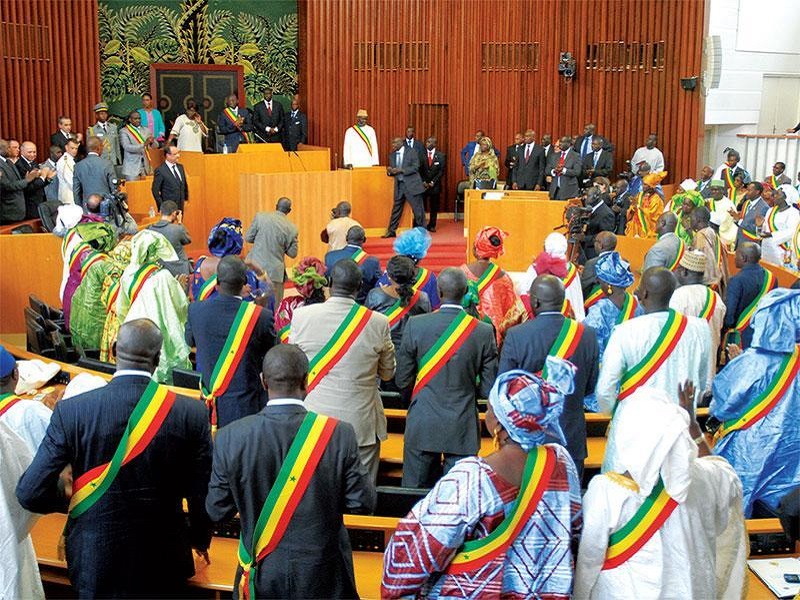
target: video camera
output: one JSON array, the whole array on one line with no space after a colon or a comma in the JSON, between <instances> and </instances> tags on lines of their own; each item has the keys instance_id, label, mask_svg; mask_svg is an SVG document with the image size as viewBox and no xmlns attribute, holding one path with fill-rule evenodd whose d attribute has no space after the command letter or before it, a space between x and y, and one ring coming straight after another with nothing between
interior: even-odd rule
<instances>
[{"instance_id":1,"label":"video camera","mask_svg":"<svg viewBox=\"0 0 800 600\"><path fill-rule=\"evenodd\" d=\"M128 213L127 194L119 189L120 180L115 178L111 180L115 189L112 192L104 194L99 207L99 213L102 218L107 221L112 217L116 222L118 217L123 217ZM114 223L119 226L122 221Z\"/></svg>"}]
</instances>

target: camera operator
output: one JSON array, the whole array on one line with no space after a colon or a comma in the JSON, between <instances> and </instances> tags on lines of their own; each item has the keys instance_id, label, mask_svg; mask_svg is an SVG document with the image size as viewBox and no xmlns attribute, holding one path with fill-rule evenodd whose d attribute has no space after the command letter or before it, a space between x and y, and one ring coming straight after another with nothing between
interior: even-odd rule
<instances>
[{"instance_id":1,"label":"camera operator","mask_svg":"<svg viewBox=\"0 0 800 600\"><path fill-rule=\"evenodd\" d=\"M587 189L585 197L586 209L588 213L585 225L582 231L574 233L570 230L570 237L581 243L582 249L581 263L598 255L594 246L595 238L600 232L605 231L613 232L615 227L615 214L603 201L602 192L599 187L593 186Z\"/></svg>"},{"instance_id":2,"label":"camera operator","mask_svg":"<svg viewBox=\"0 0 800 600\"><path fill-rule=\"evenodd\" d=\"M137 224L128 211L126 194L119 192L115 192L104 196L97 194L91 194L87 199L85 208L88 214L94 215L98 215L107 223L111 225L115 228L118 237L125 235L133 235L137 233L138 229Z\"/></svg>"},{"instance_id":3,"label":"camera operator","mask_svg":"<svg viewBox=\"0 0 800 600\"><path fill-rule=\"evenodd\" d=\"M329 244L329 251L338 250L344 248L347 244L346 238L348 230L354 226L361 226L359 222L350 217L351 211L351 203L344 201L337 204L331 211L331 220L320 234L321 242Z\"/></svg>"}]
</instances>

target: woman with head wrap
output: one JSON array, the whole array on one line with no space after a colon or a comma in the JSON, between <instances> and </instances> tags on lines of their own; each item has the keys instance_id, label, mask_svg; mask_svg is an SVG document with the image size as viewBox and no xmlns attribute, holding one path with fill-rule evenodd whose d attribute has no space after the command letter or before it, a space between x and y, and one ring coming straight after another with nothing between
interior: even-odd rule
<instances>
[{"instance_id":1,"label":"woman with head wrap","mask_svg":"<svg viewBox=\"0 0 800 600\"><path fill-rule=\"evenodd\" d=\"M569 245L567 239L563 234L555 232L546 236L544 244L544 251L537 255L523 277L517 282L516 290L519 295L529 318L533 318L530 304L529 291L533 282L538 275L550 274L560 278L565 286L565 302L561 313L580 322L584 320L585 314L583 292L577 267L566 259Z\"/></svg>"},{"instance_id":2,"label":"woman with head wrap","mask_svg":"<svg viewBox=\"0 0 800 600\"><path fill-rule=\"evenodd\" d=\"M325 275L325 266L320 260L312 256L308 256L292 267L292 274L290 278L294 285L299 295L286 296L282 299L275 314L275 329L278 339L281 343L288 343L291 322L294 311L299 307L325 302L324 288L329 284Z\"/></svg>"},{"instance_id":3,"label":"woman with head wrap","mask_svg":"<svg viewBox=\"0 0 800 600\"><path fill-rule=\"evenodd\" d=\"M76 347L86 350L95 350L100 348L103 328L108 312L101 299L104 281L112 269L112 261L109 255L115 251L112 249L110 253L106 254L93 251L85 254L81 266L81 280L72 298L71 309L69 317L69 327L73 343ZM67 315L65 311L65 320Z\"/></svg>"},{"instance_id":4,"label":"woman with head wrap","mask_svg":"<svg viewBox=\"0 0 800 600\"><path fill-rule=\"evenodd\" d=\"M656 223L658 216L664 211L664 203L656 188L666 176L667 172L649 173L643 177L643 188L636 196L632 197L630 207L627 214L627 224L625 234L632 237L657 238Z\"/></svg>"},{"instance_id":5,"label":"woman with head wrap","mask_svg":"<svg viewBox=\"0 0 800 600\"><path fill-rule=\"evenodd\" d=\"M571 545L580 534L580 484L574 464L563 446L564 440L559 421L565 394L571 393L574 367L564 360L547 358L547 382L525 371L513 370L498 376L489 397L486 424L494 438L496 451L485 458L471 457L460 460L399 523L385 551L381 596L385 598L416 597L447 597L570 598L573 577Z\"/></svg>"},{"instance_id":6,"label":"woman with head wrap","mask_svg":"<svg viewBox=\"0 0 800 600\"><path fill-rule=\"evenodd\" d=\"M693 389L681 390L681 406L676 405L662 390L643 387L619 405L614 417L613 441L619 448L619 472L607 472L592 479L583 500L583 529L577 563L574 597L583 599L626 598L741 598L743 592L747 548L741 507L742 487L730 464L720 458L711 456L703 434L694 416Z\"/></svg>"},{"instance_id":7,"label":"woman with head wrap","mask_svg":"<svg viewBox=\"0 0 800 600\"><path fill-rule=\"evenodd\" d=\"M477 298L477 309L479 318L488 318L494 326L498 348L501 346L505 333L509 328L526 320L525 309L515 292L513 282L510 277L491 260L500 256L504 253L503 241L508 235L504 230L488 225L479 231L473 245L473 256L478 260L461 266L468 279L468 284Z\"/></svg>"},{"instance_id":8,"label":"woman with head wrap","mask_svg":"<svg viewBox=\"0 0 800 600\"><path fill-rule=\"evenodd\" d=\"M103 281L100 297L100 302L106 314L103 324L100 342L100 361L116 363L113 348L116 341L119 328L121 323L117 314L117 299L119 295L120 281L123 272L130 262L131 254L131 240L124 240L108 253L108 262L109 269Z\"/></svg>"},{"instance_id":9,"label":"woman with head wrap","mask_svg":"<svg viewBox=\"0 0 800 600\"><path fill-rule=\"evenodd\" d=\"M191 296L194 301L200 301L208 299L216 295L216 269L220 258L230 255L240 255L243 248L244 241L242 233L241 220L225 217L216 225L212 229L209 235L207 246L211 256L201 256L196 262L194 271L190 279L190 286ZM251 263L247 263L249 269L247 273L247 285L242 298L246 301L252 301L260 295L272 295L271 287L263 271ZM272 310L275 299L271 297L267 306Z\"/></svg>"},{"instance_id":10,"label":"woman with head wrap","mask_svg":"<svg viewBox=\"0 0 800 600\"><path fill-rule=\"evenodd\" d=\"M468 169L470 188L487 189L494 189L499 171L499 164L497 156L495 153L491 139L487 137L482 137L479 143L479 150L475 152L470 160Z\"/></svg>"},{"instance_id":11,"label":"woman with head wrap","mask_svg":"<svg viewBox=\"0 0 800 600\"><path fill-rule=\"evenodd\" d=\"M678 221L675 233L684 243L687 247L691 245L693 241L693 233L691 227L691 214L695 207L705 206L705 200L700 193L694 190L689 191L673 196L672 202L673 206L672 212L676 215Z\"/></svg>"},{"instance_id":12,"label":"woman with head wrap","mask_svg":"<svg viewBox=\"0 0 800 600\"><path fill-rule=\"evenodd\" d=\"M411 258L415 265L415 278L412 288L426 293L430 301L433 310L438 309L440 304L437 286L437 278L431 271L419 265L420 261L426 256L432 242L431 234L423 227L416 227L399 235L395 240L393 245L396 255ZM376 287L390 285L390 280L387 273L384 273L378 281Z\"/></svg>"}]
</instances>

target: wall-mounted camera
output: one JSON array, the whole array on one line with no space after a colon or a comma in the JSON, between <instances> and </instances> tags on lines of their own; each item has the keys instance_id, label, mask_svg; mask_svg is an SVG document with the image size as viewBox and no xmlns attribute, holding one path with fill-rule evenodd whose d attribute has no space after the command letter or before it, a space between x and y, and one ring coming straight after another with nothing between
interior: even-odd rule
<instances>
[{"instance_id":1,"label":"wall-mounted camera","mask_svg":"<svg viewBox=\"0 0 800 600\"><path fill-rule=\"evenodd\" d=\"M576 61L571 52L561 52L559 60L558 69L559 74L563 75L567 79L572 79L576 74Z\"/></svg>"}]
</instances>

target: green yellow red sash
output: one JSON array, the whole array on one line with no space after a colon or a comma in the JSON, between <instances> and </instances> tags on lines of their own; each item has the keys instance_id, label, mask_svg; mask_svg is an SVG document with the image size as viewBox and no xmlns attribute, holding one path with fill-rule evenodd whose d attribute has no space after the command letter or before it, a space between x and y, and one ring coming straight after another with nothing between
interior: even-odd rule
<instances>
[{"instance_id":1,"label":"green yellow red sash","mask_svg":"<svg viewBox=\"0 0 800 600\"><path fill-rule=\"evenodd\" d=\"M368 255L362 248L359 248L352 254L351 259L359 265L363 264L366 259L367 259Z\"/></svg>"},{"instance_id":2,"label":"green yellow red sash","mask_svg":"<svg viewBox=\"0 0 800 600\"><path fill-rule=\"evenodd\" d=\"M369 153L372 154L373 152L372 146L368 136L361 128L358 124L352 126L360 138L365 144L367 148Z\"/></svg>"},{"instance_id":3,"label":"green yellow red sash","mask_svg":"<svg viewBox=\"0 0 800 600\"><path fill-rule=\"evenodd\" d=\"M617 318L616 323L618 325L630 319L634 318L637 301L631 293L625 291L625 295L622 306Z\"/></svg>"},{"instance_id":4,"label":"green yellow red sash","mask_svg":"<svg viewBox=\"0 0 800 600\"><path fill-rule=\"evenodd\" d=\"M462 310L459 310L457 315L435 342L423 356L420 362L415 383L412 393L413 397L430 382L447 362L458 350L468 338L470 334L478 325L478 321Z\"/></svg>"},{"instance_id":5,"label":"green yellow red sash","mask_svg":"<svg viewBox=\"0 0 800 600\"><path fill-rule=\"evenodd\" d=\"M210 385L206 388L201 377L201 394L209 409L212 432L216 430L217 424L216 400L226 392L246 350L247 346L262 310L262 308L254 303L242 301L235 316L224 345L220 352L210 378Z\"/></svg>"},{"instance_id":6,"label":"green yellow red sash","mask_svg":"<svg viewBox=\"0 0 800 600\"><path fill-rule=\"evenodd\" d=\"M624 563L637 553L653 536L677 507L678 503L668 495L664 487L663 482L660 478L651 493L632 517L622 528L609 536L608 546L602 570L614 569Z\"/></svg>"},{"instance_id":7,"label":"green yellow red sash","mask_svg":"<svg viewBox=\"0 0 800 600\"><path fill-rule=\"evenodd\" d=\"M319 462L334 431L337 421L332 418L308 412L295 436L273 484L265 500L254 528L253 539L248 546L240 536L238 551L238 560L243 572L240 582L241 598L256 598L255 576L258 564L278 546L309 484Z\"/></svg>"},{"instance_id":8,"label":"green yellow red sash","mask_svg":"<svg viewBox=\"0 0 800 600\"><path fill-rule=\"evenodd\" d=\"M764 278L760 289L757 295L753 300L743 311L738 318L734 329L740 333L744 331L749 326L755 311L761 298L777 286L777 277L769 270L764 268Z\"/></svg>"},{"instance_id":9,"label":"green yellow red sash","mask_svg":"<svg viewBox=\"0 0 800 600\"><path fill-rule=\"evenodd\" d=\"M490 534L481 539L465 542L457 552L447 568L447 573L454 574L473 572L498 557L504 554L522 532L534 514L549 483L557 461L554 450L545 446L539 446L529 452L521 480L520 490L511 512Z\"/></svg>"},{"instance_id":10,"label":"green yellow red sash","mask_svg":"<svg viewBox=\"0 0 800 600\"><path fill-rule=\"evenodd\" d=\"M562 279L565 290L573 283L578 275L578 270L576 266L571 262L567 262L567 272L566 276Z\"/></svg>"},{"instance_id":11,"label":"green yellow red sash","mask_svg":"<svg viewBox=\"0 0 800 600\"><path fill-rule=\"evenodd\" d=\"M291 323L287 323L286 325L277 331L278 339L279 337L279 342L284 344L288 343L289 336L291 327Z\"/></svg>"},{"instance_id":12,"label":"green yellow red sash","mask_svg":"<svg viewBox=\"0 0 800 600\"><path fill-rule=\"evenodd\" d=\"M96 252L92 252L87 258L83 260L80 272L81 278L85 277L85 276L88 271L93 265L104 261L107 257L104 253Z\"/></svg>"},{"instance_id":13,"label":"green yellow red sash","mask_svg":"<svg viewBox=\"0 0 800 600\"><path fill-rule=\"evenodd\" d=\"M592 290L585 300L584 305L585 311L588 312L589 308L597 303L601 299L606 296L605 294L600 286L596 285Z\"/></svg>"},{"instance_id":14,"label":"green yellow red sash","mask_svg":"<svg viewBox=\"0 0 800 600\"><path fill-rule=\"evenodd\" d=\"M94 251L93 247L88 244L89 243L81 242L75 246L71 253L68 268L70 272L77 267L80 263L80 258L84 252L88 251L92 252Z\"/></svg>"},{"instance_id":15,"label":"green yellow red sash","mask_svg":"<svg viewBox=\"0 0 800 600\"><path fill-rule=\"evenodd\" d=\"M307 392L311 392L320 382L335 366L348 351L366 325L372 313L365 307L355 303L351 309L326 345L317 353L310 363L307 388Z\"/></svg>"},{"instance_id":16,"label":"green yellow red sash","mask_svg":"<svg viewBox=\"0 0 800 600\"><path fill-rule=\"evenodd\" d=\"M63 239L61 247L61 253L63 258L66 258L67 250L73 239L79 236L77 232L74 228L67 232Z\"/></svg>"},{"instance_id":17,"label":"green yellow red sash","mask_svg":"<svg viewBox=\"0 0 800 600\"><path fill-rule=\"evenodd\" d=\"M686 248L686 244L682 239L678 238L679 242L679 247L678 252L672 264L668 266L669 271L674 271L678 268L679 264L685 253Z\"/></svg>"},{"instance_id":18,"label":"green yellow red sash","mask_svg":"<svg viewBox=\"0 0 800 600\"><path fill-rule=\"evenodd\" d=\"M560 329L559 333L548 351L548 356L569 360L575 352L581 340L585 330L584 326L573 319L569 318L565 318ZM542 370L542 377L547 379L547 370L546 363Z\"/></svg>"},{"instance_id":19,"label":"green yellow red sash","mask_svg":"<svg viewBox=\"0 0 800 600\"><path fill-rule=\"evenodd\" d=\"M800 344L795 345L794 351L785 357L772 380L764 391L753 399L740 417L724 421L715 434L716 441L734 431L748 428L768 414L786 394L797 379L800 374Z\"/></svg>"},{"instance_id":20,"label":"green yellow red sash","mask_svg":"<svg viewBox=\"0 0 800 600\"><path fill-rule=\"evenodd\" d=\"M660 333L653 346L641 361L629 369L625 374L622 379L618 396L618 401L622 401L633 393L637 389L645 384L667 359L675 348L686 328L688 320L685 316L673 310L669 310L667 319Z\"/></svg>"},{"instance_id":21,"label":"green yellow red sash","mask_svg":"<svg viewBox=\"0 0 800 600\"><path fill-rule=\"evenodd\" d=\"M800 258L800 222L795 231L792 242L793 246L793 250L795 258Z\"/></svg>"},{"instance_id":22,"label":"green yellow red sash","mask_svg":"<svg viewBox=\"0 0 800 600\"><path fill-rule=\"evenodd\" d=\"M160 269L159 265L152 263L147 263L140 268L135 274L128 289L128 296L130 300L131 307L147 280Z\"/></svg>"},{"instance_id":23,"label":"green yellow red sash","mask_svg":"<svg viewBox=\"0 0 800 600\"><path fill-rule=\"evenodd\" d=\"M574 311L570 300L566 299L562 302L561 313L564 317L569 319L574 318Z\"/></svg>"},{"instance_id":24,"label":"green yellow red sash","mask_svg":"<svg viewBox=\"0 0 800 600\"><path fill-rule=\"evenodd\" d=\"M724 168L723 171L725 177L725 181L728 192L729 198L733 199L735 193L735 189L732 172L731 168Z\"/></svg>"},{"instance_id":25,"label":"green yellow red sash","mask_svg":"<svg viewBox=\"0 0 800 600\"><path fill-rule=\"evenodd\" d=\"M743 236L747 239L751 241L755 241L760 242L761 238L757 234L746 229L743 224L739 224L739 228ZM748 198L743 205L741 212L742 220L746 214L750 204L750 200Z\"/></svg>"},{"instance_id":26,"label":"green yellow red sash","mask_svg":"<svg viewBox=\"0 0 800 600\"><path fill-rule=\"evenodd\" d=\"M490 262L488 267L477 281L477 291L479 298L483 293L501 274L501 270L498 265Z\"/></svg>"},{"instance_id":27,"label":"green yellow red sash","mask_svg":"<svg viewBox=\"0 0 800 600\"><path fill-rule=\"evenodd\" d=\"M12 407L16 404L22 400L19 397L12 393L8 393L0 395L0 417Z\"/></svg>"},{"instance_id":28,"label":"green yellow red sash","mask_svg":"<svg viewBox=\"0 0 800 600\"><path fill-rule=\"evenodd\" d=\"M98 466L82 474L73 483L73 493L69 506L69 517L74 519L82 515L97 502L112 484L119 472L120 468L141 454L152 440L169 413L176 399L176 394L152 380L134 408L118 446L110 462Z\"/></svg>"},{"instance_id":29,"label":"green yellow red sash","mask_svg":"<svg viewBox=\"0 0 800 600\"><path fill-rule=\"evenodd\" d=\"M104 292L102 299L104 305L107 311L111 311L112 307L116 306L116 302L119 294L120 287L120 283L119 279L115 279L110 285Z\"/></svg>"},{"instance_id":30,"label":"green yellow red sash","mask_svg":"<svg viewBox=\"0 0 800 600\"><path fill-rule=\"evenodd\" d=\"M778 213L780 212L778 206L773 206L775 207L770 208L766 218L769 228L770 233L774 236L774 235L779 229L776 220ZM778 246L784 250L790 249L787 243L783 243Z\"/></svg>"},{"instance_id":31,"label":"green yellow red sash","mask_svg":"<svg viewBox=\"0 0 800 600\"><path fill-rule=\"evenodd\" d=\"M416 280L412 287L415 291L423 288L428 282L431 278L431 272L427 269L423 267L418 267L418 270Z\"/></svg>"},{"instance_id":32,"label":"green yellow red sash","mask_svg":"<svg viewBox=\"0 0 800 600\"><path fill-rule=\"evenodd\" d=\"M776 176L774 175L772 175L770 176L773 189L777 189L780 185Z\"/></svg>"},{"instance_id":33,"label":"green yellow red sash","mask_svg":"<svg viewBox=\"0 0 800 600\"><path fill-rule=\"evenodd\" d=\"M145 144L146 140L138 129L134 127L130 124L126 124L125 129L131 134L138 144Z\"/></svg>"},{"instance_id":34,"label":"green yellow red sash","mask_svg":"<svg viewBox=\"0 0 800 600\"><path fill-rule=\"evenodd\" d=\"M233 111L232 107L227 107L222 111L225 115L242 135L243 138L242 143L250 143L250 138L248 132L244 132L240 126L237 121L237 115Z\"/></svg>"},{"instance_id":35,"label":"green yellow red sash","mask_svg":"<svg viewBox=\"0 0 800 600\"><path fill-rule=\"evenodd\" d=\"M389 320L390 329L392 328L401 321L404 316L410 311L419 299L421 291L415 290L407 305L402 307L399 298L390 308L386 314Z\"/></svg>"},{"instance_id":36,"label":"green yellow red sash","mask_svg":"<svg viewBox=\"0 0 800 600\"><path fill-rule=\"evenodd\" d=\"M649 232L649 228L647 222L646 216L642 207L644 193L643 191L638 193L637 200L637 204L635 216L637 222L643 234L647 236Z\"/></svg>"},{"instance_id":37,"label":"green yellow red sash","mask_svg":"<svg viewBox=\"0 0 800 600\"><path fill-rule=\"evenodd\" d=\"M198 291L196 301L203 301L209 298L216 289L217 281L217 275L213 274L207 279L203 283Z\"/></svg>"},{"instance_id":38,"label":"green yellow red sash","mask_svg":"<svg viewBox=\"0 0 800 600\"><path fill-rule=\"evenodd\" d=\"M713 318L715 309L717 304L717 296L715 292L706 286L706 298L703 306L698 316L708 322Z\"/></svg>"}]
</instances>

